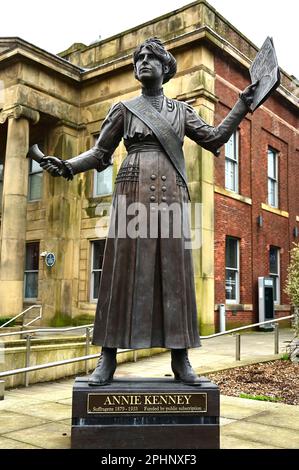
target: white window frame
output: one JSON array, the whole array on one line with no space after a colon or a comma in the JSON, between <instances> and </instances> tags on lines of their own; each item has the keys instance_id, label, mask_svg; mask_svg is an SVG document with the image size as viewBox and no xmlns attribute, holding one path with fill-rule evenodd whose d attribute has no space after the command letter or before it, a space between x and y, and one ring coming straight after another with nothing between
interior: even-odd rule
<instances>
[{"instance_id":1,"label":"white window frame","mask_svg":"<svg viewBox=\"0 0 299 470\"><path fill-rule=\"evenodd\" d=\"M280 305L280 248L275 246L271 245L269 251L269 277L273 278L272 279L275 284L277 297L276 301L274 298L274 304L276 305ZM275 249L277 254L277 273L274 273L270 272L270 251L271 249Z\"/></svg>"},{"instance_id":2,"label":"white window frame","mask_svg":"<svg viewBox=\"0 0 299 470\"><path fill-rule=\"evenodd\" d=\"M268 146L267 160L267 164L268 188L267 186L268 194L267 201L268 205L272 207L277 208L279 207L279 199L278 188L279 190L278 181L279 183L278 174L278 152L272 148ZM269 174L269 156L270 152L274 157L274 176L270 175ZM274 203L270 200L270 196L269 185L273 185L274 191Z\"/></svg>"},{"instance_id":3,"label":"white window frame","mask_svg":"<svg viewBox=\"0 0 299 470\"><path fill-rule=\"evenodd\" d=\"M43 192L43 170L40 166L40 170L32 171L30 171L30 167L33 166L33 160L30 159L29 164L29 172L28 191L28 201L31 202L42 200ZM33 176L38 174L42 174L41 181L41 190L40 197L35 199L31 199L30 195L31 189L31 181Z\"/></svg>"},{"instance_id":4,"label":"white window frame","mask_svg":"<svg viewBox=\"0 0 299 470\"><path fill-rule=\"evenodd\" d=\"M39 269L35 270L26 270L26 264L25 264L24 275L24 287L23 285L24 293L24 300L27 301L33 301L37 300L38 296L38 277ZM32 273L37 273L37 297L26 297L26 275ZM38 244L38 253L39 251L39 246L40 242L38 241L32 241L28 242L27 242L25 246L25 263L26 263L26 254L27 246L30 244L34 244L32 243ZM39 267L39 263L38 261L38 265Z\"/></svg>"},{"instance_id":5,"label":"white window frame","mask_svg":"<svg viewBox=\"0 0 299 470\"><path fill-rule=\"evenodd\" d=\"M95 269L93 268L94 264L94 246L95 242L103 240L106 244L106 239L103 238L101 239L90 240L91 246L91 253L90 272L90 302L93 303L97 302L98 298L94 298L93 296L94 290L94 272L102 272L102 268L100 269Z\"/></svg>"},{"instance_id":6,"label":"white window frame","mask_svg":"<svg viewBox=\"0 0 299 470\"><path fill-rule=\"evenodd\" d=\"M94 172L93 191L93 197L103 197L112 195L113 191L113 168L112 166L108 166L106 169L101 172L98 172L95 168ZM96 190L97 188L97 180L98 176L103 174L106 170L112 171L111 180L111 190L112 191L101 194L98 194Z\"/></svg>"},{"instance_id":7,"label":"white window frame","mask_svg":"<svg viewBox=\"0 0 299 470\"><path fill-rule=\"evenodd\" d=\"M231 236L226 236L225 249L225 297L226 295L226 274L227 270L236 272L236 298L234 299L227 299L226 297L226 304L239 304L240 302L240 241L238 238ZM235 268L230 267L226 266L226 257L227 241L228 239L232 239L236 241L237 251L237 267Z\"/></svg>"},{"instance_id":8,"label":"white window frame","mask_svg":"<svg viewBox=\"0 0 299 470\"><path fill-rule=\"evenodd\" d=\"M229 140L225 145L225 189L239 194L239 132L237 129L231 136ZM234 181L233 188L229 187L229 184L227 176L228 170L228 165L233 166L233 175ZM228 146L232 144L233 148L233 156L228 155Z\"/></svg>"},{"instance_id":9,"label":"white window frame","mask_svg":"<svg viewBox=\"0 0 299 470\"><path fill-rule=\"evenodd\" d=\"M99 172L95 169L94 168L93 183L93 197L103 197L112 195L113 191L113 164L112 166L108 166L107 169L103 170L103 172ZM109 168L109 171L112 171L111 180L111 191L106 193L100 194L98 194L96 190L98 185L97 186L97 182L98 176L108 170ZM99 134L93 134L94 146L99 136Z\"/></svg>"}]
</instances>

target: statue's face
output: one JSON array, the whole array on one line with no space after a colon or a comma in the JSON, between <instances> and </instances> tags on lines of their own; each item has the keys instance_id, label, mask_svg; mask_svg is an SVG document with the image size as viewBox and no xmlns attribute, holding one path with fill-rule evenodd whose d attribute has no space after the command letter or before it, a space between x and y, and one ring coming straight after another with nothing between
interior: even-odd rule
<instances>
[{"instance_id":1,"label":"statue's face","mask_svg":"<svg viewBox=\"0 0 299 470\"><path fill-rule=\"evenodd\" d=\"M149 82L154 81L163 80L164 71L162 63L149 48L143 47L140 52L138 58L137 62L135 64L136 75L139 81L144 82Z\"/></svg>"}]
</instances>

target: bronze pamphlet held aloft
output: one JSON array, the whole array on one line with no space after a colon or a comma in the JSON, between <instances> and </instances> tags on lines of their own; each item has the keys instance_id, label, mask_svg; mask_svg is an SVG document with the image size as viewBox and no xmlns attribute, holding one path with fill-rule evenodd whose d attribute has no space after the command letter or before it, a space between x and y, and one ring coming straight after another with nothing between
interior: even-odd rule
<instances>
[{"instance_id":1,"label":"bronze pamphlet held aloft","mask_svg":"<svg viewBox=\"0 0 299 470\"><path fill-rule=\"evenodd\" d=\"M257 54L249 70L252 83L259 82L255 93L253 102L250 109L253 111L261 105L280 84L280 73L277 60L272 38L267 37L262 47Z\"/></svg>"}]
</instances>

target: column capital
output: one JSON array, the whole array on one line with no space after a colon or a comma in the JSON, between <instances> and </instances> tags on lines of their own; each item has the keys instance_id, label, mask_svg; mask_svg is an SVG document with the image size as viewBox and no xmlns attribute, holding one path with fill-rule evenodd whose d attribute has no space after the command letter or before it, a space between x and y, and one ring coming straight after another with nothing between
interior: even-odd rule
<instances>
[{"instance_id":1,"label":"column capital","mask_svg":"<svg viewBox=\"0 0 299 470\"><path fill-rule=\"evenodd\" d=\"M30 120L33 124L37 124L40 118L40 114L38 111L31 108L25 105L17 104L5 109L0 112L0 122L1 124L5 123L6 120L10 118L18 119L23 118Z\"/></svg>"},{"instance_id":2,"label":"column capital","mask_svg":"<svg viewBox=\"0 0 299 470\"><path fill-rule=\"evenodd\" d=\"M200 86L193 90L193 91L182 94L177 96L176 99L180 100L181 101L189 102L192 106L195 106L198 99L203 98L214 104L218 103L218 98L215 94L208 90L203 86Z\"/></svg>"}]
</instances>

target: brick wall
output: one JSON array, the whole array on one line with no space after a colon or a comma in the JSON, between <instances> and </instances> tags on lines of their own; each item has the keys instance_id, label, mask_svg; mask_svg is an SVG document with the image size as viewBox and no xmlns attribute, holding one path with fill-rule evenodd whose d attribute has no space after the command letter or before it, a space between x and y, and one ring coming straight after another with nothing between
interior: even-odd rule
<instances>
[{"instance_id":1,"label":"brick wall","mask_svg":"<svg viewBox=\"0 0 299 470\"><path fill-rule=\"evenodd\" d=\"M298 123L298 114L276 94L267 101L267 108L261 107L253 115L248 114L239 127L239 194L247 199L242 201L215 191L215 304L225 303L225 240L227 235L240 239L240 306L227 311L227 322L230 327L258 321L257 277L269 275L269 249L271 245L280 248L280 273L281 277L280 302L276 315L281 316L289 314L288 298L283 291L289 260L289 251L295 239L293 235L294 227L299 224L295 217L299 215L299 192L297 187L299 179L299 158ZM226 57L215 56L215 69L216 75L215 92L219 100L216 106L215 124L219 124L237 100L239 92L249 84L249 74ZM278 151L279 179L279 200L278 209L285 212L279 214L263 209L261 204L267 204L267 156L268 146ZM225 160L223 146L220 158L215 159L215 186L225 189ZM257 218L260 214L263 218L263 227L258 227ZM215 322L219 325L219 314L215 309Z\"/></svg>"}]
</instances>

